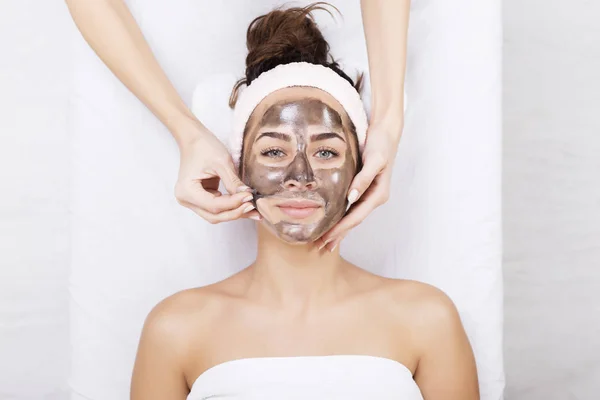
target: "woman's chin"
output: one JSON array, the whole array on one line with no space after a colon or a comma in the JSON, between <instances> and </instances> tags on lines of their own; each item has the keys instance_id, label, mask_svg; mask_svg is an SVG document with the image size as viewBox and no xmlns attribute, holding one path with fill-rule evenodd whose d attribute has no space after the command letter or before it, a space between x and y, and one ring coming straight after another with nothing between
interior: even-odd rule
<instances>
[{"instance_id":1,"label":"woman's chin","mask_svg":"<svg viewBox=\"0 0 600 400\"><path fill-rule=\"evenodd\" d=\"M286 244L299 247L304 246L312 242L308 241L296 240L289 238L285 238L287 237L280 236L280 239L286 243Z\"/></svg>"},{"instance_id":2,"label":"woman's chin","mask_svg":"<svg viewBox=\"0 0 600 400\"><path fill-rule=\"evenodd\" d=\"M275 230L278 237L285 242L292 245L305 245L316 241L323 233L318 224L311 224L283 223L283 222L276 225Z\"/></svg>"},{"instance_id":3,"label":"woman's chin","mask_svg":"<svg viewBox=\"0 0 600 400\"><path fill-rule=\"evenodd\" d=\"M327 219L324 215L320 218L310 222L298 221L291 218L281 219L274 223L265 216L261 224L279 239L288 244L301 246L315 242L325 234L340 219L331 220Z\"/></svg>"}]
</instances>

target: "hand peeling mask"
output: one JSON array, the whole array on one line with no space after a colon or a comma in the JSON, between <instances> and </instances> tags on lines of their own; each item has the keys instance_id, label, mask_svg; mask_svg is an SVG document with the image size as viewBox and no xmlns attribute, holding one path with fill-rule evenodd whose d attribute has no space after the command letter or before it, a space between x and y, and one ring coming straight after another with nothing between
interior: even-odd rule
<instances>
[{"instance_id":1,"label":"hand peeling mask","mask_svg":"<svg viewBox=\"0 0 600 400\"><path fill-rule=\"evenodd\" d=\"M279 90L266 97L254 110L245 130L240 169L240 175L244 183L254 189L256 206L263 218L263 223L280 238L291 243L308 243L316 240L330 229L342 218L347 208L347 193L350 185L359 168L358 145L353 125L340 104L329 94L318 89L305 87L293 87Z\"/></svg>"}]
</instances>

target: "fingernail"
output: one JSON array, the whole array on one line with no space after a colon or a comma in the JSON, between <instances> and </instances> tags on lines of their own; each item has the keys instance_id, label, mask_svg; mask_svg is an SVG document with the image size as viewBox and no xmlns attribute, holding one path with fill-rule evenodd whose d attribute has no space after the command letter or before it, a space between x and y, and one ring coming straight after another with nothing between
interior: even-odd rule
<instances>
[{"instance_id":1,"label":"fingernail","mask_svg":"<svg viewBox=\"0 0 600 400\"><path fill-rule=\"evenodd\" d=\"M250 216L249 218L254 220L257 221L261 221L261 217L258 215L252 215L254 216Z\"/></svg>"},{"instance_id":2,"label":"fingernail","mask_svg":"<svg viewBox=\"0 0 600 400\"><path fill-rule=\"evenodd\" d=\"M243 200L243 202L247 202L252 201L254 197L252 196L254 195L250 195L246 197Z\"/></svg>"},{"instance_id":3,"label":"fingernail","mask_svg":"<svg viewBox=\"0 0 600 400\"><path fill-rule=\"evenodd\" d=\"M348 202L351 204L357 201L359 194L358 190L354 189L349 193L348 198Z\"/></svg>"},{"instance_id":4,"label":"fingernail","mask_svg":"<svg viewBox=\"0 0 600 400\"><path fill-rule=\"evenodd\" d=\"M336 242L330 250L330 252L334 252L334 251L336 248L338 244L338 242Z\"/></svg>"},{"instance_id":5,"label":"fingernail","mask_svg":"<svg viewBox=\"0 0 600 400\"><path fill-rule=\"evenodd\" d=\"M251 188L247 186L244 185L239 187L235 190L239 193L245 191L251 190Z\"/></svg>"},{"instance_id":6,"label":"fingernail","mask_svg":"<svg viewBox=\"0 0 600 400\"><path fill-rule=\"evenodd\" d=\"M332 240L333 239L328 239L328 240L323 242L321 246L320 245L319 250L321 250L329 244Z\"/></svg>"},{"instance_id":7,"label":"fingernail","mask_svg":"<svg viewBox=\"0 0 600 400\"><path fill-rule=\"evenodd\" d=\"M247 205L249 206L244 209L244 213L247 213L255 209L254 205Z\"/></svg>"}]
</instances>

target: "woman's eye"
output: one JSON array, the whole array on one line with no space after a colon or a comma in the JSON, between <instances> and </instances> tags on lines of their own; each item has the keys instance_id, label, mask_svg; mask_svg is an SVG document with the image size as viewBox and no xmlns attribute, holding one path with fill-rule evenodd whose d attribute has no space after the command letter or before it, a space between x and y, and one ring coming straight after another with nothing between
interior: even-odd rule
<instances>
[{"instance_id":1,"label":"woman's eye","mask_svg":"<svg viewBox=\"0 0 600 400\"><path fill-rule=\"evenodd\" d=\"M263 151L261 154L264 156L271 158L278 158L283 157L286 155L285 154L282 150L278 149L271 149L269 150Z\"/></svg>"},{"instance_id":2,"label":"woman's eye","mask_svg":"<svg viewBox=\"0 0 600 400\"><path fill-rule=\"evenodd\" d=\"M316 153L316 155L317 157L323 159L330 159L337 156L338 154L335 152L330 150L324 149L320 150Z\"/></svg>"}]
</instances>

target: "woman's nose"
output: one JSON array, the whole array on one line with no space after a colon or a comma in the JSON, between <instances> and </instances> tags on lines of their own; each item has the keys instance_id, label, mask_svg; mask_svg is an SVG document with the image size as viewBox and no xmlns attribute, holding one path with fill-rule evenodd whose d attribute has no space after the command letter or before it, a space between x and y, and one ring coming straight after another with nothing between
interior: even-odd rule
<instances>
[{"instance_id":1,"label":"woman's nose","mask_svg":"<svg viewBox=\"0 0 600 400\"><path fill-rule=\"evenodd\" d=\"M297 180L291 179L289 180L285 181L284 186L286 190L297 191L314 190L317 188L317 184L314 180L305 182L301 180Z\"/></svg>"},{"instance_id":2,"label":"woman's nose","mask_svg":"<svg viewBox=\"0 0 600 400\"><path fill-rule=\"evenodd\" d=\"M284 182L284 188L288 190L296 190L300 191L305 190L315 190L317 187L317 183L308 159L304 152L298 152L292 163L288 166Z\"/></svg>"}]
</instances>

